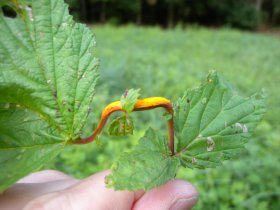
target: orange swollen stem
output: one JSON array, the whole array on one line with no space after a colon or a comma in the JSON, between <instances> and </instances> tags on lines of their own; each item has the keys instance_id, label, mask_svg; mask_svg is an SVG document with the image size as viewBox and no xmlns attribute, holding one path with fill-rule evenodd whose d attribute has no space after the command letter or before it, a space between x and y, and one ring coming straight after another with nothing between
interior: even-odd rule
<instances>
[{"instance_id":1,"label":"orange swollen stem","mask_svg":"<svg viewBox=\"0 0 280 210\"><path fill-rule=\"evenodd\" d=\"M174 116L173 111L172 104L168 99L161 97L151 97L149 98L141 99L137 100L136 105L135 103L133 111L141 111L153 109L159 107L161 107L165 109L171 116L167 123L168 129L168 142L171 153L174 155ZM83 139L77 139L70 142L72 144L86 144L91 142L95 140L95 139L102 130L111 114L118 111L125 112L125 111L126 110L122 109L120 101L116 101L111 103L107 106L104 109L102 113L100 121L97 127L94 132L90 136Z\"/></svg>"}]
</instances>

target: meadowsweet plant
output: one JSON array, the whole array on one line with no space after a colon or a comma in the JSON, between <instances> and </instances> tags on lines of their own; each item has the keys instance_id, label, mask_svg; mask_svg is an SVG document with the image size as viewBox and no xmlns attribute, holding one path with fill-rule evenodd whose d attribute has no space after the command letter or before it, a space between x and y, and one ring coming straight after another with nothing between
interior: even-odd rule
<instances>
[{"instance_id":1,"label":"meadowsweet plant","mask_svg":"<svg viewBox=\"0 0 280 210\"><path fill-rule=\"evenodd\" d=\"M121 116L113 120L109 127L109 133L116 136L133 135L134 124L131 117L134 111L143 111L159 108L164 109L164 118L158 118L167 122L166 134L152 128L149 128L136 146L129 152L125 152L116 160L111 169L112 173L106 177L107 186L119 190L125 189L130 190L144 189L148 190L163 184L176 176L179 167L196 168L206 168L219 166L223 161L234 157L240 153L262 117L265 110L265 98L262 92L246 97L239 95L226 79L215 71L210 72L206 79L196 88L186 90L178 100L173 102L163 97L156 97L140 98L140 91L132 89L124 92L121 96L120 101L112 102L103 109L99 123L90 136L83 138L82 130L87 120L89 113L95 111L91 105L94 98L95 88L98 78L98 59L94 57L95 39L91 31L84 25L74 22L68 11L67 5L61 0L5 0L0 3L0 120L0 191L4 191L19 179L36 170L62 152L66 145L92 143L102 131L111 114L115 112L124 112Z\"/></svg>"}]
</instances>

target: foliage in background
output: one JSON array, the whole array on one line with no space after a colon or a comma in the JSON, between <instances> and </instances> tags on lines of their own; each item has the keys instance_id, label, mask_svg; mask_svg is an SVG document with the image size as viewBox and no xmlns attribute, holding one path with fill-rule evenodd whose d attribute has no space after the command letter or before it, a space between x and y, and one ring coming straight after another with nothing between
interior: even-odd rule
<instances>
[{"instance_id":1,"label":"foliage in background","mask_svg":"<svg viewBox=\"0 0 280 210\"><path fill-rule=\"evenodd\" d=\"M73 0L66 0L70 5L71 12L77 17L86 22L103 23L117 24L132 23L147 25L160 25L166 27L173 27L179 24L198 24L210 26L228 26L246 29L255 29L265 23L267 25L280 25L280 0L207 0L209 1L201 0L132 0L81 0L77 1Z\"/></svg>"},{"instance_id":2,"label":"foliage in background","mask_svg":"<svg viewBox=\"0 0 280 210\"><path fill-rule=\"evenodd\" d=\"M278 91L278 79L280 72L280 40L276 38L230 30L212 30L201 28L189 28L185 30L177 29L173 31L165 31L155 28L146 28L126 27L118 28L108 26L95 28L98 43L97 52L98 57L102 57L100 68L101 79L97 89L96 100L93 104L96 113L101 113L102 107L113 100L119 100L119 94L128 88L137 87L141 88L141 96L161 95L174 100L179 97L178 93L188 86L194 86L198 81L202 80L207 72L212 69L219 70L243 92L248 95L264 87L268 90L268 111L262 124L258 127L257 132L247 146L248 152L242 153L239 160L228 162L219 168L202 171L198 169L180 171L177 177L188 179L198 187L200 192L200 200L196 209L223 209L260 210L271 209L276 210L280 208L280 169L279 160L280 139L279 124L280 112L279 108L280 98ZM53 167L81 178L101 170L107 169L111 166L113 158L124 152L125 147L129 151L139 138L144 135L144 130L152 124L158 129L165 130L165 123L160 121L161 109L150 112L130 114L134 119L135 125L134 136L130 137L111 138L105 134L100 136L96 144L70 147L58 157ZM88 124L85 128L85 134L92 132L92 126L98 122L99 117L91 115ZM182 83L178 83L179 78Z\"/></svg>"}]
</instances>

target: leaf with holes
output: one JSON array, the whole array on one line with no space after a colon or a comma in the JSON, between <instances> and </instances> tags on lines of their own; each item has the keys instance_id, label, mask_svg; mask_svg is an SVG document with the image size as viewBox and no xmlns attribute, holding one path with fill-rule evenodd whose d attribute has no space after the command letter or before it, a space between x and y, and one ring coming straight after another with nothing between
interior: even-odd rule
<instances>
[{"instance_id":1,"label":"leaf with holes","mask_svg":"<svg viewBox=\"0 0 280 210\"><path fill-rule=\"evenodd\" d=\"M106 181L108 186L118 190L122 190L126 189L131 190L136 190L141 189L148 190L155 187L159 186L174 178L178 169L180 165L179 159L175 156L171 156L167 141L159 132L149 128L146 132L145 136L141 138L139 144L130 152L126 152L116 161L112 167L112 174L106 177Z\"/></svg>"},{"instance_id":2,"label":"leaf with holes","mask_svg":"<svg viewBox=\"0 0 280 210\"><path fill-rule=\"evenodd\" d=\"M222 160L232 158L242 150L244 144L253 133L254 129L261 119L265 111L265 101L264 93L259 93L247 98L238 95L237 93L226 80L215 72L213 72L208 75L207 81L197 88L187 91L183 97L179 99L175 106L175 133L177 141L176 154L180 158L183 165L192 168L204 168L215 167L221 164Z\"/></svg>"},{"instance_id":3,"label":"leaf with holes","mask_svg":"<svg viewBox=\"0 0 280 210\"><path fill-rule=\"evenodd\" d=\"M240 97L237 93L226 80L215 72L211 72L206 81L197 88L187 91L183 97L178 100L174 107L175 114L174 121L176 141L175 153L172 157L170 150L166 144L167 140L156 131L149 129L144 137L136 147L130 152L124 153L116 163L112 166L112 174L106 178L108 186L112 186L116 189L123 189L134 190L143 189L148 190L164 183L174 177L180 165L191 168L208 168L220 165L222 161L233 157L244 149L244 144L251 135L254 129L261 119L265 111L265 98L263 93L259 93L247 98Z\"/></svg>"},{"instance_id":4,"label":"leaf with holes","mask_svg":"<svg viewBox=\"0 0 280 210\"><path fill-rule=\"evenodd\" d=\"M17 13L16 17L6 17L2 9L0 12L0 103L2 107L10 107L1 113L0 152L0 158L1 170L8 174L5 178L2 172L0 176L0 190L4 189L10 185L17 179L38 168L40 164L51 158L56 152L56 145L64 145L61 143L78 137L86 121L94 93L95 84L98 77L97 70L98 61L93 54L95 40L91 31L83 25L75 23L69 14L67 6L63 0L41 0L39 1L31 1L30 5L22 5L22 1L11 1L6 4ZM10 121L10 129L3 125L5 121ZM46 148L45 156L40 155L40 150ZM18 121L25 118L31 119L24 122ZM19 157L15 168L15 157ZM16 119L17 123L11 122Z\"/></svg>"}]
</instances>

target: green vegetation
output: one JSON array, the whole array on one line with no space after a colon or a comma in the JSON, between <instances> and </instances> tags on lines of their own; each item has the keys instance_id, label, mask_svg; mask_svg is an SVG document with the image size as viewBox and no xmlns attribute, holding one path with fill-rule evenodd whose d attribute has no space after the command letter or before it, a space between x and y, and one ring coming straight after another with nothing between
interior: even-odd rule
<instances>
[{"instance_id":1,"label":"green vegetation","mask_svg":"<svg viewBox=\"0 0 280 210\"><path fill-rule=\"evenodd\" d=\"M246 147L248 151L241 154L238 160L226 162L223 166L213 169L201 170L197 169L180 171L176 176L189 180L197 186L201 194L199 203L196 209L279 209L280 187L280 175L279 156L280 140L279 123L280 112L279 108L280 98L278 92L280 68L280 39L278 38L226 29L212 30L201 28L189 28L185 30L163 31L157 28L138 28L130 26L118 28L107 26L94 28L98 44L96 54L101 59L100 71L101 77L93 103L94 113L100 113L105 105L113 100L118 100L121 93L128 88L141 88L141 96L163 96L175 100L185 88L194 86L203 79L209 70L216 69L237 86L246 96L262 88L266 88L269 95L268 99L267 112L263 121L258 127L254 138L250 140ZM133 136L113 138L104 134L100 136L96 143L80 146L70 147L58 157L53 167L71 174L77 177L84 177L100 170L107 169L111 166L114 158L123 153L126 147L128 152L144 134L145 129L152 125L157 129L166 130L164 121L160 122L159 117L163 112L159 110L142 113L131 113L134 120L135 127ZM92 132L92 125L98 122L98 117L94 114L89 117L89 122L85 129L86 134Z\"/></svg>"},{"instance_id":2,"label":"green vegetation","mask_svg":"<svg viewBox=\"0 0 280 210\"><path fill-rule=\"evenodd\" d=\"M0 26L1 30L0 39L0 137L0 163L2 172L0 176L0 188L1 192L13 184L19 179L40 168L47 161L55 157L69 140L75 139L79 136L87 118L95 89L95 85L98 77L97 70L98 61L93 55L95 40L90 29L84 25L74 22L72 18L67 12L67 5L61 0L47 0L35 1L29 6L29 2L24 1L7 1L6 5L17 14L13 18L7 17L4 12L0 9Z\"/></svg>"},{"instance_id":3,"label":"green vegetation","mask_svg":"<svg viewBox=\"0 0 280 210\"><path fill-rule=\"evenodd\" d=\"M118 29L110 27L97 28L97 34L104 35L100 40L100 48L95 52L95 39L89 29L84 25L75 23L68 14L66 5L60 0L44 0L38 1L20 0L18 1L2 1L0 13L0 24L1 28L0 45L1 74L0 81L0 164L3 171L0 175L0 191L5 190L20 178L39 168L48 161L59 155L52 167L59 169L79 177L83 177L101 169L108 168L120 154L120 158L113 164L111 175L106 178L108 186L112 186L116 189L150 189L160 185L176 176L189 179L198 186L203 196L199 208L226 209L236 208L245 209L277 209L279 197L278 180L279 144L276 140L279 136L277 120L279 115L276 84L278 73L279 40L230 30L213 31L197 28L191 28L184 31L178 28L174 31L129 27ZM266 85L271 96L269 102L269 112L245 152L243 146L262 117L264 106L263 94L251 94ZM209 69L222 69L227 78L231 78L244 95L253 95L248 98L241 97L227 80L213 70L198 88L188 89L202 79ZM106 134L98 136L111 113L122 110L127 113L113 122L109 133L119 135L116 139ZM177 173L178 166L184 166L190 168L209 168L221 165L222 161L237 156L241 158L215 171L182 170ZM96 95L93 101L98 73L96 55L103 59L101 74L102 78ZM96 129L97 115L105 105L124 92L121 100L110 104L103 110L101 120ZM147 98L143 100L139 99L137 91L124 91L131 87L142 88L142 97L155 96L165 96ZM167 112L158 111L138 114L129 112L147 110L163 106ZM86 147L72 145L87 143L99 136L96 143ZM134 122L136 135L128 137L120 137L119 133L132 133ZM175 101L180 96L179 100L172 105L167 97ZM165 125L166 120L168 125L168 141ZM67 152L61 152L66 146ZM264 80L269 77L269 84ZM94 128L95 132L88 137ZM163 117L159 121L159 113ZM151 125L155 129L148 129Z\"/></svg>"},{"instance_id":4,"label":"green vegetation","mask_svg":"<svg viewBox=\"0 0 280 210\"><path fill-rule=\"evenodd\" d=\"M159 121L167 121L167 137L161 134L161 130L155 129L148 129L138 145L129 152L123 153L114 163L112 167L112 173L106 177L107 186L120 190L133 190L143 189L148 190L161 185L174 178L180 166L191 168L211 168L221 165L222 161L231 159L244 150L244 145L248 140L261 120L265 111L265 93L258 93L246 98L240 96L235 88L216 71L212 71L201 85L192 89L185 87L186 91L184 95L172 104L170 100L163 97L151 97L139 99L139 90L130 89L125 91L120 100L109 104L103 110L99 124L89 136L85 138L81 137L89 115L91 111L96 82L98 77L97 67L98 61L94 56L95 40L89 28L84 25L74 22L71 15L67 11L67 5L61 0L44 0L31 2L23 0L21 1L9 1L5 4L15 14L12 18L6 14L4 10L0 10L1 43L0 54L1 63L0 92L0 164L3 171L0 175L0 192L4 191L19 179L40 168L49 160L53 159L66 146L76 144L84 144L92 142L101 132L111 114L117 112L125 112L124 116L113 121L109 133L118 136L128 133L133 134L133 119L128 116L133 111L145 111L161 107L165 109L165 118Z\"/></svg>"}]
</instances>

